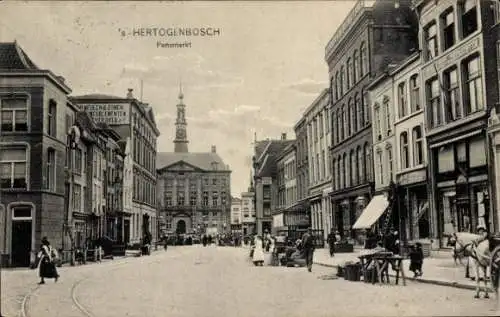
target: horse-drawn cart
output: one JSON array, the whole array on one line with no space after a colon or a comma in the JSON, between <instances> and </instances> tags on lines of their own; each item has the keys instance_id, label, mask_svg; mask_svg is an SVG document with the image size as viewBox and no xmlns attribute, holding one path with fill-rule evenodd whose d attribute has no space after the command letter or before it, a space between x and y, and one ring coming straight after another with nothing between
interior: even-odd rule
<instances>
[{"instance_id":1,"label":"horse-drawn cart","mask_svg":"<svg viewBox=\"0 0 500 317\"><path fill-rule=\"evenodd\" d=\"M496 294L498 292L499 285L500 269L500 236L497 235L489 238L490 260L490 267L491 285Z\"/></svg>"}]
</instances>

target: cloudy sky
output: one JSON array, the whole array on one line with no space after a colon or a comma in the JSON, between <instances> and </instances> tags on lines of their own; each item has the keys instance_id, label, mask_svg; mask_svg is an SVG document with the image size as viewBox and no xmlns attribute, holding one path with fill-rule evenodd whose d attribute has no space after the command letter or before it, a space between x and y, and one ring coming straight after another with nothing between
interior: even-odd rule
<instances>
[{"instance_id":1,"label":"cloudy sky","mask_svg":"<svg viewBox=\"0 0 500 317\"><path fill-rule=\"evenodd\" d=\"M65 3L61 2L0 2L0 38L2 42L16 40L38 66L64 76L75 94L100 93L125 96L127 88L134 88L134 93L139 99L141 78L143 82L143 100L153 106L161 134L158 143L159 151L173 151L175 108L181 79L187 107L189 150L193 152L210 151L212 143L217 146L217 151L232 170L232 193L237 196L248 187L254 131L259 139L280 137L282 131L294 139L293 126L300 118L304 110L328 84L327 66L324 60L324 47L355 2L350 1L298 2L180 2L176 3L90 2ZM213 37L176 37L130 36L131 30L140 28L211 27L220 29L220 35ZM157 41L168 43L192 42L189 48L157 48Z\"/></svg>"}]
</instances>

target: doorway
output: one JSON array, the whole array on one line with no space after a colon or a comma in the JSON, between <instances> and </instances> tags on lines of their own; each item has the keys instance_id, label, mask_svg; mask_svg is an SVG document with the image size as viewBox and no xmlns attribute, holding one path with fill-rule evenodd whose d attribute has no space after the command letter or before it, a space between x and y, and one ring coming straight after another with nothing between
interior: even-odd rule
<instances>
[{"instance_id":1,"label":"doorway","mask_svg":"<svg viewBox=\"0 0 500 317\"><path fill-rule=\"evenodd\" d=\"M25 220L19 221L13 220L12 225L11 255L11 265L14 267L30 267L30 260L32 241L32 220Z\"/></svg>"},{"instance_id":2,"label":"doorway","mask_svg":"<svg viewBox=\"0 0 500 317\"><path fill-rule=\"evenodd\" d=\"M182 220L178 220L176 227L176 233L179 234L185 234L186 232L186 223L185 221L181 219Z\"/></svg>"},{"instance_id":3,"label":"doorway","mask_svg":"<svg viewBox=\"0 0 500 317\"><path fill-rule=\"evenodd\" d=\"M124 229L123 235L124 243L127 244L130 242L130 219L124 219L123 231Z\"/></svg>"}]
</instances>

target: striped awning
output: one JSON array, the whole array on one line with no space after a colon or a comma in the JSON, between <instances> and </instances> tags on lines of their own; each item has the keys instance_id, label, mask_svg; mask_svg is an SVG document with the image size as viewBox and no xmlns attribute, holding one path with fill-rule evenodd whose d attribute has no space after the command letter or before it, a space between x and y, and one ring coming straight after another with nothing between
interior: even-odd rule
<instances>
[{"instance_id":1,"label":"striped awning","mask_svg":"<svg viewBox=\"0 0 500 317\"><path fill-rule=\"evenodd\" d=\"M369 203L365 208L360 216L352 228L355 229L366 229L371 227L382 215L389 205L389 203L385 195L378 195L373 197Z\"/></svg>"}]
</instances>

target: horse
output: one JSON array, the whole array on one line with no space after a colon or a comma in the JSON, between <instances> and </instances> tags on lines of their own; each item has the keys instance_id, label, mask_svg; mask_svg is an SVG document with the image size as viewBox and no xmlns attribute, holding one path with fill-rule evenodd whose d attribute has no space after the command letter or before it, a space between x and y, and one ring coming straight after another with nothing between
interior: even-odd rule
<instances>
[{"instance_id":1,"label":"horse","mask_svg":"<svg viewBox=\"0 0 500 317\"><path fill-rule=\"evenodd\" d=\"M466 267L465 276L465 278L470 278L470 262L469 260L472 255L470 251L472 251L470 247L468 248L469 245L465 246L459 246L457 247L456 239L453 235L449 235L448 238L446 246L451 246L453 249L453 257L455 265L460 264ZM467 260L465 264L461 261L465 258Z\"/></svg>"},{"instance_id":2,"label":"horse","mask_svg":"<svg viewBox=\"0 0 500 317\"><path fill-rule=\"evenodd\" d=\"M474 298L480 298L480 283L479 272L481 267L484 274L484 291L485 293L484 298L489 298L487 280L487 269L490 263L489 239L485 239L477 245L475 243L480 237L479 235L467 232L455 232L449 239L450 245L454 245L454 254L460 254L469 255L473 260L476 272L476 294Z\"/></svg>"}]
</instances>

